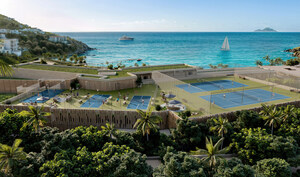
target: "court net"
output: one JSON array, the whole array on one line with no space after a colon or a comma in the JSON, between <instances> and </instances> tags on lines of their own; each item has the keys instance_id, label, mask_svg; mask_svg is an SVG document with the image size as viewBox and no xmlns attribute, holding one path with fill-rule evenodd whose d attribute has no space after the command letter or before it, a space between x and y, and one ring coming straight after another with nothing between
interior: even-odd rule
<instances>
[{"instance_id":1,"label":"court net","mask_svg":"<svg viewBox=\"0 0 300 177\"><path fill-rule=\"evenodd\" d=\"M204 101L198 96L193 94L186 91L182 88L179 87L183 86L188 88L187 89L191 88L198 92L204 91L199 88L190 84L177 79L157 71L153 71L155 72L152 72L152 78L161 90L167 94L170 93L175 95L177 96L173 99L178 100L183 102L183 103L188 109L201 112L204 113L209 113L210 111L210 107L208 103Z\"/></svg>"},{"instance_id":2,"label":"court net","mask_svg":"<svg viewBox=\"0 0 300 177\"><path fill-rule=\"evenodd\" d=\"M216 87L221 89L222 90L225 88L221 85L214 82L203 79L198 79L198 81L201 81L203 83L207 83L212 85Z\"/></svg>"}]
</instances>

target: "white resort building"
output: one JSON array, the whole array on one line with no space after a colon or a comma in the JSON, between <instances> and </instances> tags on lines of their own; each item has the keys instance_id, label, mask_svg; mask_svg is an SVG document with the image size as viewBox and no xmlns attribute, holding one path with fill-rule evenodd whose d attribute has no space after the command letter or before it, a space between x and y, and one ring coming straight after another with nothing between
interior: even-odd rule
<instances>
[{"instance_id":1,"label":"white resort building","mask_svg":"<svg viewBox=\"0 0 300 177\"><path fill-rule=\"evenodd\" d=\"M19 56L23 53L21 52L23 51L19 50L18 41L19 43L18 39L0 39L0 52L3 53L15 54L15 55Z\"/></svg>"},{"instance_id":2,"label":"white resort building","mask_svg":"<svg viewBox=\"0 0 300 177\"><path fill-rule=\"evenodd\" d=\"M49 39L49 41L56 42L67 43L68 41L67 42L67 37L65 36L50 36Z\"/></svg>"}]
</instances>

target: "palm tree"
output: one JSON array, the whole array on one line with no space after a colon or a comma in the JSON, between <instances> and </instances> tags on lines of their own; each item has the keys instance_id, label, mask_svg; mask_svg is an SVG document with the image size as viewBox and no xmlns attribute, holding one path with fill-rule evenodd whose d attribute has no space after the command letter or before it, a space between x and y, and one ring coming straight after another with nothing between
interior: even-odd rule
<instances>
[{"instance_id":1,"label":"palm tree","mask_svg":"<svg viewBox=\"0 0 300 177\"><path fill-rule=\"evenodd\" d=\"M264 60L268 62L270 62L271 59L269 55L266 56L262 58L264 59Z\"/></svg>"},{"instance_id":2,"label":"palm tree","mask_svg":"<svg viewBox=\"0 0 300 177\"><path fill-rule=\"evenodd\" d=\"M274 127L276 128L280 123L282 119L283 119L285 115L284 115L280 109L279 111L275 105L266 106L268 105L262 104L262 109L263 109L260 113L261 117L266 121L265 125L267 125L268 124L271 128L271 133L273 136Z\"/></svg>"},{"instance_id":3,"label":"palm tree","mask_svg":"<svg viewBox=\"0 0 300 177\"><path fill-rule=\"evenodd\" d=\"M211 127L210 126L210 131L215 132L217 132L219 137L223 138L224 136L228 131L228 130L231 126L231 125L228 120L227 118L222 118L220 115L218 119L214 118L216 119L213 119L213 120L215 124L215 126ZM223 142L222 140L221 149L223 146Z\"/></svg>"},{"instance_id":4,"label":"palm tree","mask_svg":"<svg viewBox=\"0 0 300 177\"><path fill-rule=\"evenodd\" d=\"M262 61L258 60L256 60L255 63L257 66L262 66L263 65Z\"/></svg>"},{"instance_id":5,"label":"palm tree","mask_svg":"<svg viewBox=\"0 0 300 177\"><path fill-rule=\"evenodd\" d=\"M222 156L218 156L218 154L225 154L231 149L228 147L219 149L221 144L223 143L224 139L224 138L219 139L217 143L214 145L211 138L209 140L206 136L206 149L198 149L196 152L201 155L207 155L207 157L205 157L202 159L204 162L208 162L211 169L215 166L219 158L223 158Z\"/></svg>"},{"instance_id":6,"label":"palm tree","mask_svg":"<svg viewBox=\"0 0 300 177\"><path fill-rule=\"evenodd\" d=\"M27 111L26 110L25 115L29 116L31 118L25 123L24 124L22 128L23 128L29 125L33 125L34 129L35 127L35 133L40 132L40 126L43 126L47 121L45 117L52 115L51 114L51 113L42 111L44 110L44 106L38 107L29 106L27 107L31 110L29 112Z\"/></svg>"},{"instance_id":7,"label":"palm tree","mask_svg":"<svg viewBox=\"0 0 300 177\"><path fill-rule=\"evenodd\" d=\"M74 57L72 56L68 59L72 62L74 61Z\"/></svg>"},{"instance_id":8,"label":"palm tree","mask_svg":"<svg viewBox=\"0 0 300 177\"><path fill-rule=\"evenodd\" d=\"M152 115L152 110L147 111L149 112L145 112L143 111L138 109L137 111L140 115L142 117L138 119L134 125L134 128L137 128L138 131L142 131L144 137L146 133L147 139L148 142L149 140L149 135L151 131L151 129L155 131L159 128L157 124L161 122L162 120L162 118L161 117L156 115Z\"/></svg>"},{"instance_id":9,"label":"palm tree","mask_svg":"<svg viewBox=\"0 0 300 177\"><path fill-rule=\"evenodd\" d=\"M293 105L288 105L282 110L283 116L283 120L284 122L287 121L288 118L295 118L297 117L297 113L296 113L297 111L295 106Z\"/></svg>"},{"instance_id":10,"label":"palm tree","mask_svg":"<svg viewBox=\"0 0 300 177\"><path fill-rule=\"evenodd\" d=\"M26 158L26 154L27 153L23 152L23 148L19 147L22 141L21 139L16 139L11 147L7 145L3 144L0 144L0 169L6 174L4 175L9 175L14 167L17 163L19 160L23 160Z\"/></svg>"},{"instance_id":11,"label":"palm tree","mask_svg":"<svg viewBox=\"0 0 300 177\"><path fill-rule=\"evenodd\" d=\"M116 135L117 129L115 129L115 125L114 124L106 123L106 126L101 126L102 130L103 130L105 135L107 135L111 138Z\"/></svg>"},{"instance_id":12,"label":"palm tree","mask_svg":"<svg viewBox=\"0 0 300 177\"><path fill-rule=\"evenodd\" d=\"M0 60L0 76L11 76L13 72L13 70L11 66L7 63L1 59Z\"/></svg>"}]
</instances>

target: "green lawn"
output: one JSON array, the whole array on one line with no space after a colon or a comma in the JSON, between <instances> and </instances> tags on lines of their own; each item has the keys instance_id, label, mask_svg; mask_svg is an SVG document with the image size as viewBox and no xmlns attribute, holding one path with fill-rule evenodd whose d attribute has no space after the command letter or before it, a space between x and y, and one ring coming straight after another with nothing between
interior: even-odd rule
<instances>
[{"instance_id":1,"label":"green lawn","mask_svg":"<svg viewBox=\"0 0 300 177\"><path fill-rule=\"evenodd\" d=\"M113 110L127 110L127 107L130 102L131 98L135 95L142 96L150 96L153 98L155 93L156 87L155 85L145 85L141 88L125 89L124 90L107 92L99 91L99 92L91 90L86 90L82 89L78 90L79 96L78 98L73 97L71 101L70 102L58 103L57 105L62 108L80 108L81 104L80 105L79 100L83 100L84 103L87 99L84 98L84 96L88 95L89 92L90 96L97 94L111 95L113 97L109 104L102 105L101 104L100 109ZM128 96L127 106L122 104L124 100L124 98L123 100L124 95ZM59 96L64 98L66 93L70 94L70 90L67 90L60 95ZM153 102L156 104L162 104L162 103L161 99L159 98ZM117 102L116 99L120 96L118 96L120 92L121 96L121 101ZM47 105L53 102L53 99L51 99L45 103ZM159 94L159 89L157 95L160 97ZM77 92L76 90L75 93ZM38 104L41 105L43 104Z\"/></svg>"},{"instance_id":2,"label":"green lawn","mask_svg":"<svg viewBox=\"0 0 300 177\"><path fill-rule=\"evenodd\" d=\"M183 64L182 65L178 65L162 66L149 67L141 68L125 69L121 71L117 71L117 75L113 76L109 76L109 78L114 78L125 77L130 76L126 73L129 72L140 72L151 71L160 70L177 69L186 68L190 68L192 67Z\"/></svg>"},{"instance_id":3,"label":"green lawn","mask_svg":"<svg viewBox=\"0 0 300 177\"><path fill-rule=\"evenodd\" d=\"M94 74L98 74L98 71L94 69L83 68L79 68L63 67L59 67L52 65L54 66L48 65L21 65L23 66L19 66L19 68L31 69L46 70L54 71L67 72L77 73Z\"/></svg>"},{"instance_id":4,"label":"green lawn","mask_svg":"<svg viewBox=\"0 0 300 177\"><path fill-rule=\"evenodd\" d=\"M12 97L16 95L16 94L9 93L5 94L4 93L0 93L0 102L1 102Z\"/></svg>"},{"instance_id":5,"label":"green lawn","mask_svg":"<svg viewBox=\"0 0 300 177\"><path fill-rule=\"evenodd\" d=\"M34 65L28 64L30 65L23 65L18 67L21 68L31 69L46 70L54 71L67 72L78 73L89 74L98 74L98 71L94 69L84 68L78 68L64 67L60 67L53 65ZM121 71L116 70L117 74L118 75L112 76L107 77L109 78L117 78L131 76L127 73L130 72L138 72L151 71L160 70L175 69L186 68L190 68L190 66L187 66L183 64L182 65L178 65L162 66L149 67L132 69L125 69ZM95 79L95 76L84 76L87 77L94 77Z\"/></svg>"},{"instance_id":6,"label":"green lawn","mask_svg":"<svg viewBox=\"0 0 300 177\"><path fill-rule=\"evenodd\" d=\"M200 113L202 112L206 115L211 114L222 113L231 111L235 111L243 109L247 109L261 106L261 103L254 104L248 105L243 105L235 107L225 109L213 104L210 104L209 101L199 98L200 96L220 93L224 93L236 91L240 91L244 88L238 88L219 90L217 91L207 92L189 93L177 87L164 88L164 86L157 90L155 85L145 85L141 88L126 89L118 91L103 92L99 92L90 90L79 90L79 98L73 98L72 101L58 104L59 107L66 108L80 108L81 104L79 102L82 98L83 102L87 101L83 97L89 93L91 96L95 94L102 94L114 96L113 97L112 101L107 104L101 106L96 109L127 110L127 106L134 95L145 96L150 96L156 100L152 100L153 104L151 107L153 107L158 104L162 104L163 101L160 95L161 90L164 90L166 94L170 92L176 95L175 99L180 101L186 106L187 110L192 110L190 111ZM268 102L268 104L273 104L286 102L291 101L300 100L300 94L291 92L287 90L275 87L273 88L269 86L259 83L248 80L245 80L230 76L231 77L222 77L206 79L206 81L219 80L233 80L240 83L247 85L244 89L257 89L257 88L266 90L283 95L290 97L282 100L277 100ZM122 104L124 95L128 95L129 99L126 106ZM190 80L184 82L191 83L200 82L200 80ZM121 96L121 102L116 102L116 98L117 98L120 92ZM71 91L65 91L60 97L65 97L64 93L68 93ZM50 104L52 101L52 99L45 103ZM202 115L199 114L195 116Z\"/></svg>"}]
</instances>

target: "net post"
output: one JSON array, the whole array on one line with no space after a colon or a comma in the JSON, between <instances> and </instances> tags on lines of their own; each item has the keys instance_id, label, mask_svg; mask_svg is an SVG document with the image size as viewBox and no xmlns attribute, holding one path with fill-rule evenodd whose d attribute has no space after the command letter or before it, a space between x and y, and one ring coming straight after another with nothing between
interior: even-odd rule
<instances>
[{"instance_id":1,"label":"net post","mask_svg":"<svg viewBox=\"0 0 300 177\"><path fill-rule=\"evenodd\" d=\"M243 90L242 88L243 92L241 102L242 105L243 103L244 96L245 92L245 87L243 85Z\"/></svg>"},{"instance_id":2,"label":"net post","mask_svg":"<svg viewBox=\"0 0 300 177\"><path fill-rule=\"evenodd\" d=\"M211 112L212 106L212 93L210 91L210 103L209 112L208 110L209 114L213 113Z\"/></svg>"}]
</instances>

